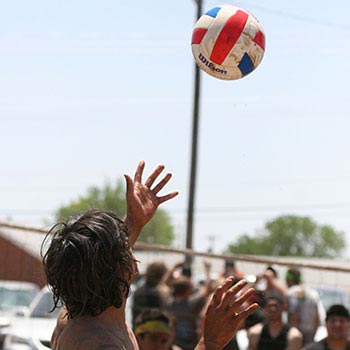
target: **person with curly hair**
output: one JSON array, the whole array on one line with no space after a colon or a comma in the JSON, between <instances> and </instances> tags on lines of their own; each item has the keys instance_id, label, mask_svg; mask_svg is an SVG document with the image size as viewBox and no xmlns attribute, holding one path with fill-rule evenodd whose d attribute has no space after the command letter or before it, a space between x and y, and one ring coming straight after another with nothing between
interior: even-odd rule
<instances>
[{"instance_id":1,"label":"person with curly hair","mask_svg":"<svg viewBox=\"0 0 350 350\"><path fill-rule=\"evenodd\" d=\"M86 325L100 324L100 319L108 321L114 319L122 325L119 333L126 335L132 332L125 327L124 310L130 284L137 273L136 261L131 248L139 235L143 226L152 218L160 204L176 196L177 191L164 196L158 196L159 191L166 185L171 178L171 174L167 174L157 185L151 188L163 170L165 166L158 166L143 185L142 179L145 163L140 161L133 180L129 175L125 175L127 188L126 192L127 200L127 215L124 222L118 219L114 213L97 209L92 209L74 216L65 223L56 225L49 233L43 243L42 252L47 248L43 258L44 267L48 283L54 293L55 305L62 299L65 307L60 316L66 311L66 317L69 321L59 337L54 340L54 344L60 347L67 334L75 334L75 327L79 328L83 325L83 337L85 333ZM74 345L70 343L67 348L72 349ZM73 339L79 342L78 337L74 335ZM124 337L128 341L130 337Z\"/></svg>"},{"instance_id":2,"label":"person with curly hair","mask_svg":"<svg viewBox=\"0 0 350 350\"><path fill-rule=\"evenodd\" d=\"M46 237L42 246L44 268L48 283L54 294L55 305L62 301L64 305L59 317L52 339L52 349L60 350L138 350L138 345L135 336L126 321L125 314L125 305L131 282L138 272L132 248L142 229L153 217L159 205L175 197L179 193L173 192L163 196L157 195L169 181L172 174L167 174L159 183L153 186L165 166L158 166L143 184L142 179L145 164L142 160L138 166L133 180L129 175L125 175L126 183L127 215L124 221L119 220L114 213L96 209L92 209L74 216L65 223L55 226ZM197 350L219 350L231 338L226 338L237 328L239 321L254 311L258 306L254 305L241 311L240 307L254 291L250 288L232 303L233 298L247 283L243 282L230 289L232 282L229 278L215 293L207 312L207 320L204 324L203 336L197 346Z\"/></svg>"}]
</instances>

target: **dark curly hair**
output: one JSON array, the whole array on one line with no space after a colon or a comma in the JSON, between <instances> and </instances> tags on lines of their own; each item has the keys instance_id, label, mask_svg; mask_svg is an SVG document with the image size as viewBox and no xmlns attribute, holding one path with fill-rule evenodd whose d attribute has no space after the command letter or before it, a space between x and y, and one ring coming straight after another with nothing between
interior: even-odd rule
<instances>
[{"instance_id":1,"label":"dark curly hair","mask_svg":"<svg viewBox=\"0 0 350 350\"><path fill-rule=\"evenodd\" d=\"M65 305L70 318L86 315L97 316L109 307L113 306L120 308L130 289L129 283L132 275L137 273L136 261L133 256L129 243L127 231L124 224L114 213L96 209L92 209L72 217L65 223L60 223L54 226L45 237L41 247L41 252L47 281L54 294L55 308L61 299ZM48 244L47 252L43 253Z\"/></svg>"}]
</instances>

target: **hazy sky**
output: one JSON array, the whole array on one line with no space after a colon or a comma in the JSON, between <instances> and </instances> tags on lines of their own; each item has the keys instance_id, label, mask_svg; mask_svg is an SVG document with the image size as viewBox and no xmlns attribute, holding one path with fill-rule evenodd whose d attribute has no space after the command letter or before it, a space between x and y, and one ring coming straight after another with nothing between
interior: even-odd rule
<instances>
[{"instance_id":1,"label":"hazy sky","mask_svg":"<svg viewBox=\"0 0 350 350\"><path fill-rule=\"evenodd\" d=\"M180 196L163 206L170 214L178 235L177 246L184 243L190 167L194 72L190 41L196 13L195 2L190 0L145 2L93 1L5 1L0 12L0 118L1 126L0 219L10 218L17 223L42 226L44 218L49 218L54 209L84 193L89 186L120 178L124 172L133 173L139 160L145 159L147 175L158 163L164 163L174 176L168 190L180 190ZM265 57L258 69L246 78L236 81L221 81L202 73L202 84L194 247L198 250L208 250L211 236L216 238L210 243L216 253L222 250L242 233L254 233L263 227L266 221L283 214L309 215L321 224L329 224L350 236L350 128L349 111L350 47L349 0L335 0L331 2L266 0L225 2L245 8L254 14L264 27L267 41ZM203 0L204 11L222 3L210 0Z\"/></svg>"}]
</instances>

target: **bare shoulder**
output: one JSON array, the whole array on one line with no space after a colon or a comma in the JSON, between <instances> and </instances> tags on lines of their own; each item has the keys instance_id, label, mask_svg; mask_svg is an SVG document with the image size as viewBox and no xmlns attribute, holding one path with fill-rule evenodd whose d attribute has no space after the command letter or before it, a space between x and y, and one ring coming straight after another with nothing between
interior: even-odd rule
<instances>
[{"instance_id":1,"label":"bare shoulder","mask_svg":"<svg viewBox=\"0 0 350 350\"><path fill-rule=\"evenodd\" d=\"M124 343L122 340L115 337L108 336L101 334L91 334L89 335L80 335L76 337L70 339L66 338L60 339L59 345L57 350L127 350L132 349L129 344L127 340Z\"/></svg>"},{"instance_id":2,"label":"bare shoulder","mask_svg":"<svg viewBox=\"0 0 350 350\"><path fill-rule=\"evenodd\" d=\"M302 339L302 335L300 331L295 327L291 327L288 333L288 338L291 339Z\"/></svg>"},{"instance_id":3,"label":"bare shoulder","mask_svg":"<svg viewBox=\"0 0 350 350\"><path fill-rule=\"evenodd\" d=\"M296 328L292 326L288 333L288 346L287 350L298 350L302 349L302 335L300 331Z\"/></svg>"},{"instance_id":4,"label":"bare shoulder","mask_svg":"<svg viewBox=\"0 0 350 350\"><path fill-rule=\"evenodd\" d=\"M120 330L111 331L103 328L91 327L92 328L87 327L73 326L68 325L61 335L58 342L57 350L133 350L134 348L133 342L128 333Z\"/></svg>"},{"instance_id":5,"label":"bare shoulder","mask_svg":"<svg viewBox=\"0 0 350 350\"><path fill-rule=\"evenodd\" d=\"M118 344L113 340L103 339L99 339L93 338L95 339L87 339L81 340L74 349L81 350L124 350L128 349L123 345L125 344Z\"/></svg>"},{"instance_id":6,"label":"bare shoulder","mask_svg":"<svg viewBox=\"0 0 350 350\"><path fill-rule=\"evenodd\" d=\"M259 323L249 328L247 332L249 336L255 336L259 335L260 337L260 334L263 328L263 323Z\"/></svg>"}]
</instances>

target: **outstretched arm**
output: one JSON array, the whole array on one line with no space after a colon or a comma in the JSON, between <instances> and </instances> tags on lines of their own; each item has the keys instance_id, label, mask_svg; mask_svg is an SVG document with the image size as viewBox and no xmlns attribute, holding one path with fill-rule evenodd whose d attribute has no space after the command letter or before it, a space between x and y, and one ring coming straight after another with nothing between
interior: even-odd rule
<instances>
[{"instance_id":1,"label":"outstretched arm","mask_svg":"<svg viewBox=\"0 0 350 350\"><path fill-rule=\"evenodd\" d=\"M240 322L259 307L256 303L246 307L241 306L254 292L253 288L242 291L248 282L242 280L232 287L231 286L235 277L231 276L225 280L223 284L216 289L210 302L204 319L203 334L195 349L196 350L222 350L225 345L230 341L239 328ZM241 293L239 297L237 293Z\"/></svg>"},{"instance_id":2,"label":"outstretched arm","mask_svg":"<svg viewBox=\"0 0 350 350\"><path fill-rule=\"evenodd\" d=\"M177 262L172 268L168 269L164 275L163 276L161 282L162 284L168 286L169 288L174 280L174 273L179 267L183 267L184 263L185 262Z\"/></svg>"},{"instance_id":3,"label":"outstretched arm","mask_svg":"<svg viewBox=\"0 0 350 350\"><path fill-rule=\"evenodd\" d=\"M145 161L141 161L138 165L133 181L129 175L125 174L126 184L127 214L125 221L128 226L130 244L133 246L137 239L143 227L151 220L160 204L171 199L176 196L179 192L172 192L163 196L158 196L158 194L169 181L172 175L170 173L166 174L162 180L152 188L151 188L161 173L165 169L164 165L159 165L148 178L144 184L142 184L142 177L145 165Z\"/></svg>"}]
</instances>

